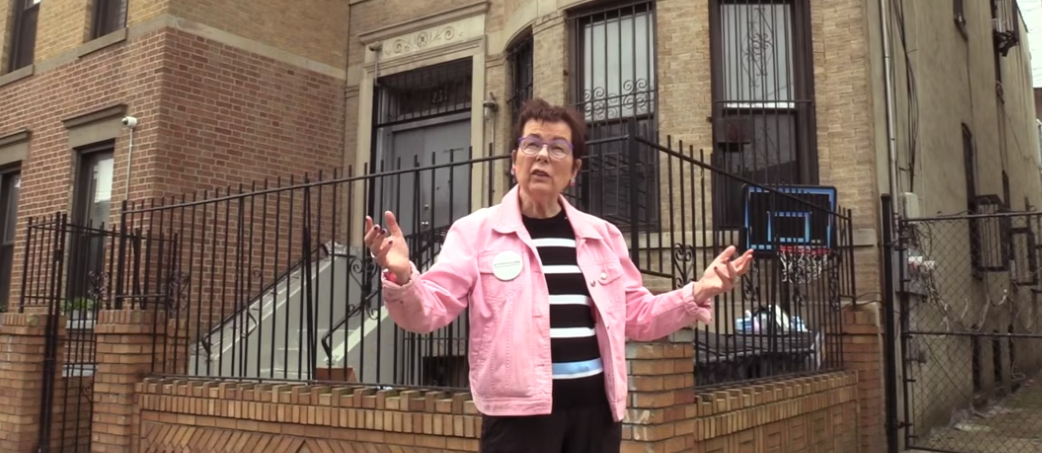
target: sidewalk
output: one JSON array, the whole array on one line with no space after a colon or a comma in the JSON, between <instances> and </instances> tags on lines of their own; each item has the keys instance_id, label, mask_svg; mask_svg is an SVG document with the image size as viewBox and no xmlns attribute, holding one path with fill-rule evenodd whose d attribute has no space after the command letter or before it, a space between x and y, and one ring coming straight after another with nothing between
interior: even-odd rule
<instances>
[{"instance_id":1,"label":"sidewalk","mask_svg":"<svg viewBox=\"0 0 1042 453\"><path fill-rule=\"evenodd\" d=\"M964 420L948 427L935 429L925 438L918 441L918 447L938 449L969 453L1029 453L1042 452L1042 381L1038 376L1027 381L1018 391L990 406L967 416ZM910 449L906 453L913 453L921 450Z\"/></svg>"}]
</instances>

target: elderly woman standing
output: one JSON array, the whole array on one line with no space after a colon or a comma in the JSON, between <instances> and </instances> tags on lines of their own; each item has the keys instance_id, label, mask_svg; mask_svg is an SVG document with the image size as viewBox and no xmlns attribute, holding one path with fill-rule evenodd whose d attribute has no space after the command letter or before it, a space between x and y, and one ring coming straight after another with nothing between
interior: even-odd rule
<instances>
[{"instance_id":1,"label":"elderly woman standing","mask_svg":"<svg viewBox=\"0 0 1042 453\"><path fill-rule=\"evenodd\" d=\"M512 154L516 186L495 206L482 209L456 221L448 232L437 263L422 275L410 261L406 242L392 212L385 213L385 229L367 217L365 243L382 269L385 304L391 317L405 330L426 334L451 323L465 308L470 308L470 384L476 407L484 415L480 446L482 452L583 453L619 452L627 392L626 339L645 341L661 338L696 321L707 323L712 319L712 298L731 289L736 280L748 270L752 251L732 260L736 248L730 246L711 263L700 280L666 294L653 295L643 287L641 273L630 259L624 238L614 225L573 208L561 195L579 173L585 149L585 125L577 111L535 99L524 105L515 128L517 147Z\"/></svg>"}]
</instances>

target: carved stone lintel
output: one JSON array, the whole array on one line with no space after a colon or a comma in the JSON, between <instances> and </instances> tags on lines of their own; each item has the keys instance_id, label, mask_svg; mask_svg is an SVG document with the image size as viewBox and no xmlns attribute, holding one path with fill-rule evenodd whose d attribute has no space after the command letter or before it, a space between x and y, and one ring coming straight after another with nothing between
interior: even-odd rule
<instances>
[{"instance_id":1,"label":"carved stone lintel","mask_svg":"<svg viewBox=\"0 0 1042 453\"><path fill-rule=\"evenodd\" d=\"M455 27L449 25L433 31L422 31L410 36L397 38L393 39L390 45L383 46L385 57L392 57L406 54L424 49L428 47L450 42L461 39L464 34Z\"/></svg>"}]
</instances>

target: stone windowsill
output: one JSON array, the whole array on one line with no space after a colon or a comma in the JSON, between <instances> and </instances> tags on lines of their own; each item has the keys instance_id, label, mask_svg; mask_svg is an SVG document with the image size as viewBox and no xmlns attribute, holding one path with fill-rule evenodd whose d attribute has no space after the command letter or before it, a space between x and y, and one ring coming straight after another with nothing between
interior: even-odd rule
<instances>
[{"instance_id":1,"label":"stone windowsill","mask_svg":"<svg viewBox=\"0 0 1042 453\"><path fill-rule=\"evenodd\" d=\"M20 81L33 75L35 70L35 65L29 65L27 66L0 76L0 87Z\"/></svg>"},{"instance_id":2,"label":"stone windowsill","mask_svg":"<svg viewBox=\"0 0 1042 453\"><path fill-rule=\"evenodd\" d=\"M81 58L92 53L108 47L126 41L128 32L127 28L122 28L116 31L94 39L77 48L76 53L77 58Z\"/></svg>"}]
</instances>

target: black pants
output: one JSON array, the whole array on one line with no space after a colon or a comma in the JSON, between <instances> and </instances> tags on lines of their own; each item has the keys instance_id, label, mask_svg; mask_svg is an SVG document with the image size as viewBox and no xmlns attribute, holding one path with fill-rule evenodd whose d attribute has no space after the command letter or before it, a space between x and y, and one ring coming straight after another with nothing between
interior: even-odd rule
<instances>
[{"instance_id":1,"label":"black pants","mask_svg":"<svg viewBox=\"0 0 1042 453\"><path fill-rule=\"evenodd\" d=\"M619 453L621 448L622 424L614 421L606 401L604 404L582 409L556 410L551 415L520 417L502 417L484 416L479 449L479 453Z\"/></svg>"}]
</instances>

